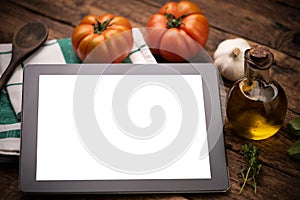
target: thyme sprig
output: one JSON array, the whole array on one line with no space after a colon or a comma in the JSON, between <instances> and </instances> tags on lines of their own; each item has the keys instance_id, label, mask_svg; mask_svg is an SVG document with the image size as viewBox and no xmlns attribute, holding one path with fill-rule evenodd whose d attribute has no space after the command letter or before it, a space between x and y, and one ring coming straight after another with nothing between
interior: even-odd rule
<instances>
[{"instance_id":1,"label":"thyme sprig","mask_svg":"<svg viewBox=\"0 0 300 200\"><path fill-rule=\"evenodd\" d=\"M243 180L243 183L240 189L239 194L241 194L243 190L247 183L253 183L251 184L254 190L255 195L257 191L257 181L261 174L261 170L262 164L260 164L259 157L260 150L257 147L250 143L251 144L246 144L241 146L243 147L241 148L243 155L246 160L248 165L247 168L242 168L240 172L240 174Z\"/></svg>"}]
</instances>

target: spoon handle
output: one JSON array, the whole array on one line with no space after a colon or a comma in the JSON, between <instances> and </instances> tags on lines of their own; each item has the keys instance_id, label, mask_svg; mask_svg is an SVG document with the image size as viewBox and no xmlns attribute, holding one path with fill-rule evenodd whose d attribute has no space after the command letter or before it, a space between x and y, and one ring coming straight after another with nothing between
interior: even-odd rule
<instances>
[{"instance_id":1,"label":"spoon handle","mask_svg":"<svg viewBox=\"0 0 300 200\"><path fill-rule=\"evenodd\" d=\"M21 60L17 58L16 58L13 56L8 66L5 71L2 75L0 79L0 90L2 90L5 86L11 77L16 68L21 62Z\"/></svg>"}]
</instances>

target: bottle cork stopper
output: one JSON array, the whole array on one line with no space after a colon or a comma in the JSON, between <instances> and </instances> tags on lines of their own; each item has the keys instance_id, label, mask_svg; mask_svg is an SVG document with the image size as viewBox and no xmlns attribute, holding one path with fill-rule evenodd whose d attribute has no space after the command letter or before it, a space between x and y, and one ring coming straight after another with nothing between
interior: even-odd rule
<instances>
[{"instance_id":1,"label":"bottle cork stopper","mask_svg":"<svg viewBox=\"0 0 300 200\"><path fill-rule=\"evenodd\" d=\"M268 58L268 57L271 53L269 49L269 48L266 47L261 45L257 45L253 46L250 50L250 57L255 60L264 60Z\"/></svg>"}]
</instances>

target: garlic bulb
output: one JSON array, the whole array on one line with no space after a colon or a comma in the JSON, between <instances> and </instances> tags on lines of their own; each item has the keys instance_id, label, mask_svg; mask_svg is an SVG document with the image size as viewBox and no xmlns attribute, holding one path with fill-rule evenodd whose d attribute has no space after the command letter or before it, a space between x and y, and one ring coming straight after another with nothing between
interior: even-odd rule
<instances>
[{"instance_id":1,"label":"garlic bulb","mask_svg":"<svg viewBox=\"0 0 300 200\"><path fill-rule=\"evenodd\" d=\"M222 76L231 81L235 81L243 77L244 75L244 58L243 58L245 50L249 49L250 45L245 40L240 38L235 38L237 39L229 39L222 42L218 45L217 49L214 54L214 63L218 68Z\"/></svg>"}]
</instances>

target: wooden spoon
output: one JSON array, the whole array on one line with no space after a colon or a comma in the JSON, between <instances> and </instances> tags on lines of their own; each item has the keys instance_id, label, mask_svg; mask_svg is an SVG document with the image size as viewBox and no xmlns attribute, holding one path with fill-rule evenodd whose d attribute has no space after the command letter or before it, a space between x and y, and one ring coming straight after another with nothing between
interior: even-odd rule
<instances>
[{"instance_id":1,"label":"wooden spoon","mask_svg":"<svg viewBox=\"0 0 300 200\"><path fill-rule=\"evenodd\" d=\"M48 36L48 29L46 25L39 23L33 22L35 23L29 23L25 25L18 29L14 35L12 45L12 57L10 63L1 77L0 82L0 90L4 87L12 75L18 65L27 58L41 46L46 40Z\"/></svg>"}]
</instances>

